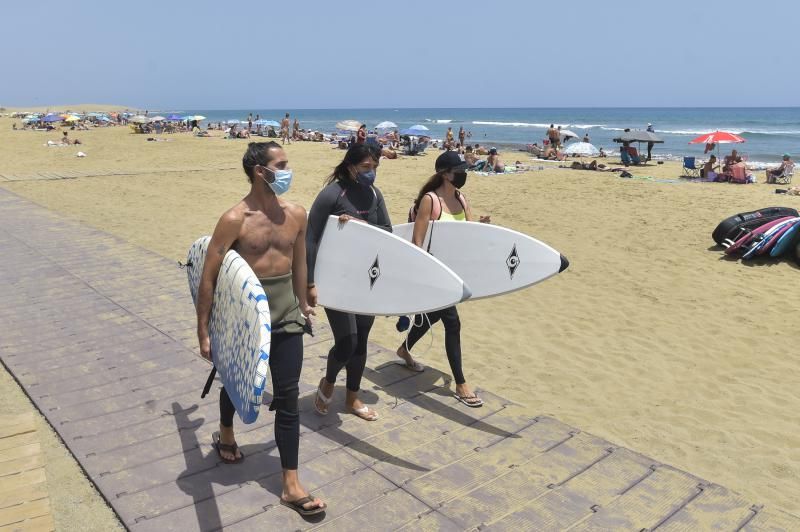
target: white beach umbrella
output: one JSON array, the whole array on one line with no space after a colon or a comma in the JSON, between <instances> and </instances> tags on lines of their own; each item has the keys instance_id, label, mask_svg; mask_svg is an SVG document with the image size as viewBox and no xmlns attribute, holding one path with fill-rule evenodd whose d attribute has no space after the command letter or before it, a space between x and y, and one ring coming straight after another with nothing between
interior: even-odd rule
<instances>
[{"instance_id":1,"label":"white beach umbrella","mask_svg":"<svg viewBox=\"0 0 800 532\"><path fill-rule=\"evenodd\" d=\"M150 120L146 117L142 115L135 115L137 116L130 117L127 121L134 123L148 123Z\"/></svg>"},{"instance_id":2,"label":"white beach umbrella","mask_svg":"<svg viewBox=\"0 0 800 532\"><path fill-rule=\"evenodd\" d=\"M162 121L166 120L166 118L162 116L157 116L153 117L149 120L154 121Z\"/></svg>"},{"instance_id":3,"label":"white beach umbrella","mask_svg":"<svg viewBox=\"0 0 800 532\"><path fill-rule=\"evenodd\" d=\"M582 138L578 134L570 130L562 129L560 133L562 139L573 138Z\"/></svg>"},{"instance_id":4,"label":"white beach umbrella","mask_svg":"<svg viewBox=\"0 0 800 532\"><path fill-rule=\"evenodd\" d=\"M595 146L590 143L582 142L575 142L571 144L566 146L563 151L566 155L581 156L595 156L599 155L599 150Z\"/></svg>"},{"instance_id":5,"label":"white beach umbrella","mask_svg":"<svg viewBox=\"0 0 800 532\"><path fill-rule=\"evenodd\" d=\"M343 131L359 131L361 124L361 122L356 120L344 120L336 123L336 128Z\"/></svg>"},{"instance_id":6,"label":"white beach umbrella","mask_svg":"<svg viewBox=\"0 0 800 532\"><path fill-rule=\"evenodd\" d=\"M376 129L390 129L399 127L393 122L389 121L383 121L376 126Z\"/></svg>"}]
</instances>

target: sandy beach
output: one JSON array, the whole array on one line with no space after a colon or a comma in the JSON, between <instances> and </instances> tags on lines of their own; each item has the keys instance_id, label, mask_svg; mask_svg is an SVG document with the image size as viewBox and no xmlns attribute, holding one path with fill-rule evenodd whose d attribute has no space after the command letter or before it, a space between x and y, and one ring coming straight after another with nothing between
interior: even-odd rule
<instances>
[{"instance_id":1,"label":"sandy beach","mask_svg":"<svg viewBox=\"0 0 800 532\"><path fill-rule=\"evenodd\" d=\"M680 181L680 164L669 163L632 169L634 179L621 179L618 174L561 169L556 164L532 162L524 152L502 152L506 164L519 160L538 169L495 177L470 174L464 190L476 214L491 214L492 222L536 236L570 258L570 270L535 287L506 296L460 305L465 374L472 386L494 390L528 408L532 415L546 414L726 486L747 496L798 515L800 508L800 381L795 352L800 333L790 318L800 312L796 288L798 267L791 261L729 261L713 245L710 234L720 220L735 213L779 204L800 209L800 197L776 196L771 184L736 185ZM12 118L0 118L0 175L25 176L41 172L78 171L99 174L75 179L0 181L1 186L46 207L113 234L176 261L184 258L189 245L199 236L210 233L220 215L250 188L240 162L248 141L193 137L187 134L161 135L170 142L151 142L123 127L70 132L82 146L45 147L47 140L59 141L61 132L12 131ZM436 151L426 155L381 161L376 184L384 193L393 223L402 223L421 183L432 174ZM286 198L309 208L324 179L344 153L325 143L296 143L285 147L296 178ZM65 530L79 522L70 507L86 491L103 519L95 530L108 530L116 520L75 466L54 459L48 471L55 521ZM448 372L442 328L438 325L414 350L422 363ZM33 408L4 369L0 378L3 407L20 411ZM377 318L371 340L395 349L402 339L390 318ZM68 454L53 435L47 435L48 456ZM63 478L83 482L83 488L75 488ZM58 490L74 492L72 497L57 497Z\"/></svg>"}]
</instances>

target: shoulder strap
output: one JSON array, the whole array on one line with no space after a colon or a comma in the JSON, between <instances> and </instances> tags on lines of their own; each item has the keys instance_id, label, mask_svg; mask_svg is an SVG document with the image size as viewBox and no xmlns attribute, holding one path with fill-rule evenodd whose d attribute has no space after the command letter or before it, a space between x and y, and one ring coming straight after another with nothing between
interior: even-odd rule
<instances>
[{"instance_id":1,"label":"shoulder strap","mask_svg":"<svg viewBox=\"0 0 800 532\"><path fill-rule=\"evenodd\" d=\"M431 220L439 220L443 211L441 202L441 198L432 191L427 193L427 194L431 196L433 204L432 203Z\"/></svg>"},{"instance_id":2,"label":"shoulder strap","mask_svg":"<svg viewBox=\"0 0 800 532\"><path fill-rule=\"evenodd\" d=\"M464 211L465 218L466 218L467 210L467 201L466 196L465 196L458 190L456 190L456 197L459 201L461 204Z\"/></svg>"}]
</instances>

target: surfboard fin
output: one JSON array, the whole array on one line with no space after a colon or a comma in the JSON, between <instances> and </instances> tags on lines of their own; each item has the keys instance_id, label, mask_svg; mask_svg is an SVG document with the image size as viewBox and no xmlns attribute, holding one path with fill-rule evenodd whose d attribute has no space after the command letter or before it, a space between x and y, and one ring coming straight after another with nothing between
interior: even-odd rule
<instances>
[{"instance_id":1,"label":"surfboard fin","mask_svg":"<svg viewBox=\"0 0 800 532\"><path fill-rule=\"evenodd\" d=\"M561 255L560 256L560 263L561 261L559 272L560 273L567 269L569 266L569 261L565 256Z\"/></svg>"},{"instance_id":2,"label":"surfboard fin","mask_svg":"<svg viewBox=\"0 0 800 532\"><path fill-rule=\"evenodd\" d=\"M462 296L461 301L464 301L468 299L472 296L472 293L468 286L467 286L465 282L462 286Z\"/></svg>"}]
</instances>

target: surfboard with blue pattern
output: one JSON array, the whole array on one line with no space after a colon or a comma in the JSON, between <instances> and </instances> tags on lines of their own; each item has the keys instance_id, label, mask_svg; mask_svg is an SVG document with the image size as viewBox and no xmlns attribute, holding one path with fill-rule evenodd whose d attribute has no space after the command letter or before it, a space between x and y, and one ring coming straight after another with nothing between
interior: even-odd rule
<instances>
[{"instance_id":1,"label":"surfboard with blue pattern","mask_svg":"<svg viewBox=\"0 0 800 532\"><path fill-rule=\"evenodd\" d=\"M217 280L209 324L212 357L219 376L241 420L246 424L252 423L257 419L267 381L268 366L271 338L271 324L268 299L257 277L244 259L232 249L225 255ZM193 243L187 255L187 269L190 292L195 305L210 238L206 235Z\"/></svg>"}]
</instances>

